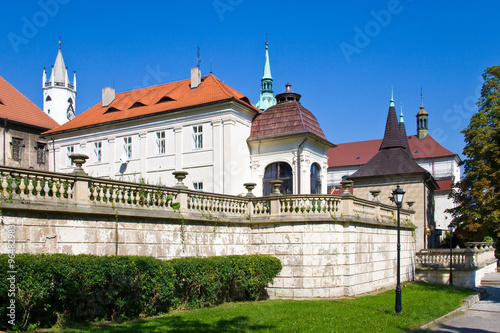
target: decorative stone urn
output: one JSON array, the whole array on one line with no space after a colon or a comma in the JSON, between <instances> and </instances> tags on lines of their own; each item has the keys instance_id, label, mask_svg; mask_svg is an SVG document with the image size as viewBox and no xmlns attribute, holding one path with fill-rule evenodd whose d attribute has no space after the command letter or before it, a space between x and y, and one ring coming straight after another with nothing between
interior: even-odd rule
<instances>
[{"instance_id":1,"label":"decorative stone urn","mask_svg":"<svg viewBox=\"0 0 500 333\"><path fill-rule=\"evenodd\" d=\"M176 179L177 180L177 184L175 186L176 188L183 189L187 189L187 186L184 185L183 181L186 177L188 174L188 172L184 171L174 171L172 173Z\"/></svg>"},{"instance_id":2,"label":"decorative stone urn","mask_svg":"<svg viewBox=\"0 0 500 333\"><path fill-rule=\"evenodd\" d=\"M72 163L76 165L74 169L72 174L79 176L88 176L88 174L83 170L82 166L86 161L89 157L87 155L83 154L70 154L69 157L71 159Z\"/></svg>"},{"instance_id":3,"label":"decorative stone urn","mask_svg":"<svg viewBox=\"0 0 500 333\"><path fill-rule=\"evenodd\" d=\"M349 190L349 188L353 186L353 181L351 180L345 180L341 181L341 186L345 189L343 193L341 194L344 196L350 196L351 194Z\"/></svg>"},{"instance_id":4,"label":"decorative stone urn","mask_svg":"<svg viewBox=\"0 0 500 333\"><path fill-rule=\"evenodd\" d=\"M252 192L252 190L256 187L256 183L246 183L242 184L244 185L248 192L245 197L255 197L255 196Z\"/></svg>"},{"instance_id":5,"label":"decorative stone urn","mask_svg":"<svg viewBox=\"0 0 500 333\"><path fill-rule=\"evenodd\" d=\"M371 196L372 194L373 200L371 201L380 202L380 200L379 196L381 192L380 190L370 190Z\"/></svg>"},{"instance_id":6,"label":"decorative stone urn","mask_svg":"<svg viewBox=\"0 0 500 333\"><path fill-rule=\"evenodd\" d=\"M282 194L280 191L281 184L284 182L281 180L272 180L270 182L273 188L273 190L270 196L281 196Z\"/></svg>"}]
</instances>

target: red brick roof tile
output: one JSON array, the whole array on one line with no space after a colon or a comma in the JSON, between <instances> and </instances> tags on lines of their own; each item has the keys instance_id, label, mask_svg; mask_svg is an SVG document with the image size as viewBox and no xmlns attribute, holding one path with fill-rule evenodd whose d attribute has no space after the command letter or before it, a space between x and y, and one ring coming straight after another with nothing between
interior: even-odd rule
<instances>
[{"instance_id":1,"label":"red brick roof tile","mask_svg":"<svg viewBox=\"0 0 500 333\"><path fill-rule=\"evenodd\" d=\"M0 118L7 118L8 120L33 126L43 129L52 129L60 125L56 122L50 116L45 113L31 101L3 78L0 75Z\"/></svg>"},{"instance_id":2,"label":"red brick roof tile","mask_svg":"<svg viewBox=\"0 0 500 333\"><path fill-rule=\"evenodd\" d=\"M321 140L331 145L326 138L317 120L314 115L297 101L291 101L277 104L267 109L256 117L252 123L252 128L249 140L254 140L306 133L312 134Z\"/></svg>"},{"instance_id":3,"label":"red brick roof tile","mask_svg":"<svg viewBox=\"0 0 500 333\"><path fill-rule=\"evenodd\" d=\"M327 152L329 167L336 167L362 165L367 163L378 151L382 143L382 139L337 144L337 147L329 149ZM426 158L451 156L455 156L457 155L443 147L430 135L428 135L424 138L420 139L415 135L407 137L410 149L415 160Z\"/></svg>"},{"instance_id":4,"label":"red brick roof tile","mask_svg":"<svg viewBox=\"0 0 500 333\"><path fill-rule=\"evenodd\" d=\"M187 108L207 104L229 100L235 100L253 109L257 114L261 111L252 105L246 96L223 83L211 74L204 78L199 86L193 89L190 86L190 79L178 81L116 94L113 102L106 107L102 107L102 101L68 122L54 130L43 133L49 134L78 129L103 124L107 124L128 119L168 112L174 112Z\"/></svg>"}]
</instances>

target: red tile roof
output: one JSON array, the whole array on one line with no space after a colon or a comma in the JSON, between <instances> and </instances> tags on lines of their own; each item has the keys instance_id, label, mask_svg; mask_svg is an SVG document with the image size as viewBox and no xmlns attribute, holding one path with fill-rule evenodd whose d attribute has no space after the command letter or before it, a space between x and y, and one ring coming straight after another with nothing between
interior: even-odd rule
<instances>
[{"instance_id":1,"label":"red tile roof","mask_svg":"<svg viewBox=\"0 0 500 333\"><path fill-rule=\"evenodd\" d=\"M190 86L190 79L178 81L116 94L113 102L106 107L102 107L102 101L68 122L56 129L43 134L50 134L98 125L111 123L128 119L168 112L174 112L182 110L186 108L230 100L235 100L253 109L257 114L261 111L253 106L245 95L242 94L225 84L210 74L204 78L199 86L193 89Z\"/></svg>"},{"instance_id":2,"label":"red tile roof","mask_svg":"<svg viewBox=\"0 0 500 333\"><path fill-rule=\"evenodd\" d=\"M0 76L0 118L6 119L13 121L37 127L43 130L52 129L60 125L55 121L15 88Z\"/></svg>"},{"instance_id":3,"label":"red tile roof","mask_svg":"<svg viewBox=\"0 0 500 333\"><path fill-rule=\"evenodd\" d=\"M451 191L453 187L454 179L450 178L449 179L437 180L436 182L438 183L439 187L439 189L435 191L437 192L440 192Z\"/></svg>"},{"instance_id":4,"label":"red tile roof","mask_svg":"<svg viewBox=\"0 0 500 333\"><path fill-rule=\"evenodd\" d=\"M317 120L314 115L297 101L290 101L277 104L267 109L256 117L252 123L251 133L249 139L250 141L255 140L300 134L303 133L308 133L312 134L324 142L333 146L326 138Z\"/></svg>"},{"instance_id":5,"label":"red tile roof","mask_svg":"<svg viewBox=\"0 0 500 333\"><path fill-rule=\"evenodd\" d=\"M382 143L382 139L375 140L363 141L339 144L334 148L329 149L327 152L329 168L330 167L353 166L366 164L378 151ZM416 160L424 158L451 156L455 156L457 155L441 146L437 141L433 139L431 135L427 135L424 139L419 140L417 136L413 135L414 136L408 136L408 142L413 156Z\"/></svg>"}]
</instances>

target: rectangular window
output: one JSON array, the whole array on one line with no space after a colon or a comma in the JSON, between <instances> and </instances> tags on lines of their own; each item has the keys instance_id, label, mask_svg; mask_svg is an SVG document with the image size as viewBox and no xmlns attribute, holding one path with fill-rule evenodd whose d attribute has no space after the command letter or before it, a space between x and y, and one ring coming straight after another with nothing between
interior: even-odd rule
<instances>
[{"instance_id":1,"label":"rectangular window","mask_svg":"<svg viewBox=\"0 0 500 333\"><path fill-rule=\"evenodd\" d=\"M132 156L132 137L125 137L124 140L124 152L127 158L131 158Z\"/></svg>"},{"instance_id":2,"label":"rectangular window","mask_svg":"<svg viewBox=\"0 0 500 333\"><path fill-rule=\"evenodd\" d=\"M67 165L68 167L73 166L73 163L70 157L68 157L72 154L74 154L74 146L69 146L66 148L67 156Z\"/></svg>"},{"instance_id":3,"label":"rectangular window","mask_svg":"<svg viewBox=\"0 0 500 333\"><path fill-rule=\"evenodd\" d=\"M157 155L161 155L165 154L166 149L165 132L166 131L158 131L160 132L156 132L156 153Z\"/></svg>"},{"instance_id":4,"label":"rectangular window","mask_svg":"<svg viewBox=\"0 0 500 333\"><path fill-rule=\"evenodd\" d=\"M193 182L193 189L196 190L203 191L203 182Z\"/></svg>"},{"instance_id":5,"label":"rectangular window","mask_svg":"<svg viewBox=\"0 0 500 333\"><path fill-rule=\"evenodd\" d=\"M46 152L46 144L37 142L37 147L36 145L37 153L37 163L44 164L45 164Z\"/></svg>"},{"instance_id":6,"label":"rectangular window","mask_svg":"<svg viewBox=\"0 0 500 333\"><path fill-rule=\"evenodd\" d=\"M17 138L12 138L12 144L11 142L12 148L12 158L17 160L21 160L21 149L23 146L23 139Z\"/></svg>"},{"instance_id":7,"label":"rectangular window","mask_svg":"<svg viewBox=\"0 0 500 333\"><path fill-rule=\"evenodd\" d=\"M202 149L203 147L203 126L201 125L196 125L198 126L193 126L193 149Z\"/></svg>"},{"instance_id":8,"label":"rectangular window","mask_svg":"<svg viewBox=\"0 0 500 333\"><path fill-rule=\"evenodd\" d=\"M96 163L100 163L102 160L102 142L100 141L96 142L94 142L94 162Z\"/></svg>"}]
</instances>

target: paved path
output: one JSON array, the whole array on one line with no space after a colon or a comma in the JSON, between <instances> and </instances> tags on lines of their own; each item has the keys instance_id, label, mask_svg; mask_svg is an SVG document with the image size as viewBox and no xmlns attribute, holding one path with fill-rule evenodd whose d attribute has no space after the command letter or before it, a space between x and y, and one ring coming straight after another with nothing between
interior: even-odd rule
<instances>
[{"instance_id":1,"label":"paved path","mask_svg":"<svg viewBox=\"0 0 500 333\"><path fill-rule=\"evenodd\" d=\"M465 311L450 316L441 321L432 325L424 331L428 332L479 333L493 332L498 333L500 332L500 273L494 273L494 275L489 275L488 278L499 282L495 285L485 286L480 287L485 289L488 295L483 299Z\"/></svg>"}]
</instances>

